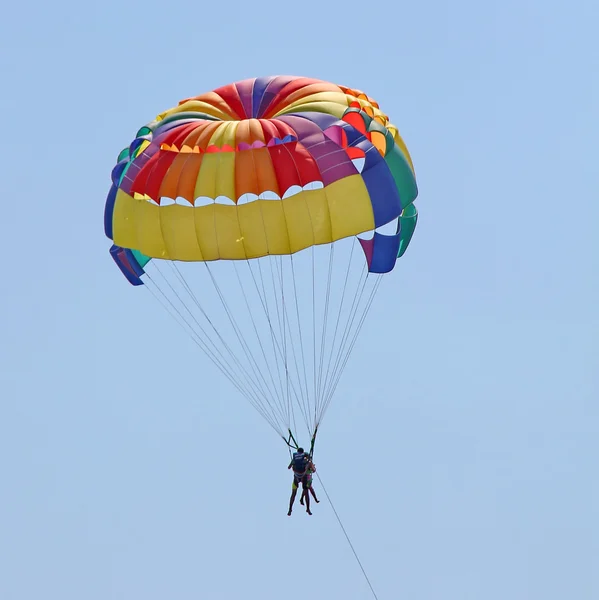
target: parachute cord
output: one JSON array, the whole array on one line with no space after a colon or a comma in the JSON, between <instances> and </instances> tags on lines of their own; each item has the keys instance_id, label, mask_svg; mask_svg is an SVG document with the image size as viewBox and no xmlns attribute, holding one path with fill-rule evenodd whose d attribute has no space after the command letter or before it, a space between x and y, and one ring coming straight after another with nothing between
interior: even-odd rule
<instances>
[{"instance_id":1,"label":"parachute cord","mask_svg":"<svg viewBox=\"0 0 599 600\"><path fill-rule=\"evenodd\" d=\"M314 389L313 393L314 401L314 422L318 422L317 403L318 396L317 393L317 379L316 375L317 371L316 346L316 302L315 298L316 294L315 292L316 288L315 277L315 255L314 244L311 249L312 253L312 305L313 327L313 383Z\"/></svg>"},{"instance_id":2,"label":"parachute cord","mask_svg":"<svg viewBox=\"0 0 599 600\"><path fill-rule=\"evenodd\" d=\"M332 399L346 365L350 357L361 329L366 319L371 307L379 287L382 281L382 275L379 276L372 290L365 309L359 322L358 326L353 335L353 338L348 349L347 350L344 361L336 375L336 379L331 389L325 405L323 409L323 415L325 414Z\"/></svg>"},{"instance_id":3,"label":"parachute cord","mask_svg":"<svg viewBox=\"0 0 599 600\"><path fill-rule=\"evenodd\" d=\"M299 446L292 433L291 429L287 429L289 434L288 439L283 438L286 442L289 448L293 448L297 450ZM292 444L291 442L293 442L293 446Z\"/></svg>"},{"instance_id":4,"label":"parachute cord","mask_svg":"<svg viewBox=\"0 0 599 600\"><path fill-rule=\"evenodd\" d=\"M315 442L317 433L318 433L318 424L317 424L314 430L314 432L311 439L311 444L310 448L309 455L311 459L313 458Z\"/></svg>"},{"instance_id":5,"label":"parachute cord","mask_svg":"<svg viewBox=\"0 0 599 600\"><path fill-rule=\"evenodd\" d=\"M329 305L332 279L334 256L334 244L331 244L329 254L329 263L326 293L326 297L323 318L321 342L320 355L320 360L318 376L317 397L315 403L317 407L320 404L322 395L322 381L324 357L326 346L326 335L328 324Z\"/></svg>"},{"instance_id":6,"label":"parachute cord","mask_svg":"<svg viewBox=\"0 0 599 600\"><path fill-rule=\"evenodd\" d=\"M343 532L355 557L357 561L375 600L378 600L378 596L377 596L365 570L362 564L342 522L323 483L321 478L318 472L316 472L317 477L324 492L327 498Z\"/></svg>"},{"instance_id":7,"label":"parachute cord","mask_svg":"<svg viewBox=\"0 0 599 600\"><path fill-rule=\"evenodd\" d=\"M208 357L214 364L229 380L233 385L250 403L267 422L272 427L275 432L280 433L281 429L280 424L275 421L272 416L265 412L258 399L256 401L255 392L249 387L245 387L236 380L230 370L223 367L221 361L217 360L216 353L222 356L215 343L207 336L216 350L212 350L207 344L188 322L171 300L152 279L150 275L146 272L146 276L151 283L154 284L157 290L173 308L173 312L169 309L166 303L162 301L158 295L151 287L146 284L145 288L183 330L190 336L192 340ZM203 333L203 328L199 328ZM179 317L175 316L175 312Z\"/></svg>"}]
</instances>

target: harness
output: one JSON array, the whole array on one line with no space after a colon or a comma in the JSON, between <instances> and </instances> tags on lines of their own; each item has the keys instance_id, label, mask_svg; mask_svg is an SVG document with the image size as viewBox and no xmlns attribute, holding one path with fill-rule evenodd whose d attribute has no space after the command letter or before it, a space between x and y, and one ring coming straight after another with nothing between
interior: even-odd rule
<instances>
[{"instance_id":1,"label":"harness","mask_svg":"<svg viewBox=\"0 0 599 600\"><path fill-rule=\"evenodd\" d=\"M301 453L295 452L292 457L292 467L296 478L302 478L306 473L308 465L309 457L305 452Z\"/></svg>"}]
</instances>

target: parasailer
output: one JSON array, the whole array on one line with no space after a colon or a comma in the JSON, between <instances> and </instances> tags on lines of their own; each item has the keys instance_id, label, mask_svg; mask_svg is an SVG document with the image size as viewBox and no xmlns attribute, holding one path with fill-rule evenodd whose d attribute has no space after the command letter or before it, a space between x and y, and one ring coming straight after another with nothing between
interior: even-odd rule
<instances>
[{"instance_id":1,"label":"parasailer","mask_svg":"<svg viewBox=\"0 0 599 600\"><path fill-rule=\"evenodd\" d=\"M307 489L303 490L302 496L300 498L300 504L304 505L304 497L311 494L315 502L317 503L321 502L317 498L313 486L313 473L316 472L316 468L313 462L310 460L308 466L306 478L307 478Z\"/></svg>"},{"instance_id":2,"label":"parasailer","mask_svg":"<svg viewBox=\"0 0 599 600\"><path fill-rule=\"evenodd\" d=\"M309 495L307 494L309 487L309 470L311 463L311 458L309 454L305 452L303 448L300 447L293 453L291 461L288 466L288 469L293 469L293 474L292 491L289 504L288 516L291 516L294 503L299 485L302 484L302 492L301 501L306 495L306 512L311 516Z\"/></svg>"},{"instance_id":3,"label":"parasailer","mask_svg":"<svg viewBox=\"0 0 599 600\"><path fill-rule=\"evenodd\" d=\"M411 241L418 217L414 202L418 192L412 161L402 137L375 100L358 90L315 79L286 75L243 80L180 102L143 127L118 157L105 207L105 234L114 242L109 253L131 284L146 288L287 444L304 425L314 447L315 434L328 408L384 273L391 272ZM184 358L188 350L184 347L176 354Z\"/></svg>"}]
</instances>

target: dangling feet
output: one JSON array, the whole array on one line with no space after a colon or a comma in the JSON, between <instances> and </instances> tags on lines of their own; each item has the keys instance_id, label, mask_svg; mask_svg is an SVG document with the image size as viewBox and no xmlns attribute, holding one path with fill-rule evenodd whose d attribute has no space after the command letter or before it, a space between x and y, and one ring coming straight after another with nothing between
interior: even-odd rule
<instances>
[{"instance_id":1,"label":"dangling feet","mask_svg":"<svg viewBox=\"0 0 599 600\"><path fill-rule=\"evenodd\" d=\"M312 514L313 513L309 510L311 509L306 509L307 514L311 516Z\"/></svg>"},{"instance_id":2,"label":"dangling feet","mask_svg":"<svg viewBox=\"0 0 599 600\"><path fill-rule=\"evenodd\" d=\"M287 514L287 516L291 516L292 512L292 510L290 509Z\"/></svg>"}]
</instances>

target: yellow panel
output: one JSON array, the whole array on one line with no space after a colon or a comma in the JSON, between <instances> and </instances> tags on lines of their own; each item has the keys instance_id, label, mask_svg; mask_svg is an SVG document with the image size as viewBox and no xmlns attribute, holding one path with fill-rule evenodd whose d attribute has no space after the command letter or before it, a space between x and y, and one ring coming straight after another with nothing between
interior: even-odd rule
<instances>
[{"instance_id":1,"label":"yellow panel","mask_svg":"<svg viewBox=\"0 0 599 600\"><path fill-rule=\"evenodd\" d=\"M117 195L113 217L114 231L114 243L122 247L136 249L151 257L178 260L198 261L224 259L242 259L274 254L288 254L314 244L322 244L374 229L374 217L367 190L360 175L352 175L322 189L305 191L284 200L259 200L239 206L215 204L199 207L172 205L160 207L143 199L135 199L120 190Z\"/></svg>"},{"instance_id":2,"label":"yellow panel","mask_svg":"<svg viewBox=\"0 0 599 600\"><path fill-rule=\"evenodd\" d=\"M217 196L222 195L228 196L231 200L236 200L235 191L235 177L234 173L235 165L235 152L216 152L214 153L205 153L203 156L194 191L194 198L205 196L215 199Z\"/></svg>"},{"instance_id":3,"label":"yellow panel","mask_svg":"<svg viewBox=\"0 0 599 600\"><path fill-rule=\"evenodd\" d=\"M225 144L235 148L236 131L240 123L239 121L230 121L222 124L215 131L209 141L209 145L214 145L222 148Z\"/></svg>"},{"instance_id":4,"label":"yellow panel","mask_svg":"<svg viewBox=\"0 0 599 600\"><path fill-rule=\"evenodd\" d=\"M286 99L286 104L285 109L277 114L282 114L288 112L305 112L305 106L314 103L325 103L328 105L337 107L335 112L330 113L337 116L337 112L341 110L341 114L347 109L348 105L347 96L343 93L339 91L326 91L318 92L304 96L299 97L297 100L293 100L293 96L304 91L299 90ZM287 103L291 99L291 103Z\"/></svg>"},{"instance_id":5,"label":"yellow panel","mask_svg":"<svg viewBox=\"0 0 599 600\"><path fill-rule=\"evenodd\" d=\"M205 101L199 100L191 100L160 113L157 118L161 120L175 113L188 112L198 112L207 114L215 117L223 121L227 121L231 120L231 116L228 113Z\"/></svg>"},{"instance_id":6,"label":"yellow panel","mask_svg":"<svg viewBox=\"0 0 599 600\"><path fill-rule=\"evenodd\" d=\"M217 232L215 222L215 204L193 208L195 230L196 228L196 235L201 251L204 260L215 260L219 258L217 239Z\"/></svg>"},{"instance_id":7,"label":"yellow panel","mask_svg":"<svg viewBox=\"0 0 599 600\"><path fill-rule=\"evenodd\" d=\"M136 152L137 152L136 156L138 156L142 154L145 149L149 146L151 142L148 140L143 140Z\"/></svg>"},{"instance_id":8,"label":"yellow panel","mask_svg":"<svg viewBox=\"0 0 599 600\"><path fill-rule=\"evenodd\" d=\"M289 238L287 230L287 225L282 205L282 201L272 200L261 200L262 211L263 225L267 238L268 252L271 254L290 254ZM290 200L286 198L285 202Z\"/></svg>"},{"instance_id":9,"label":"yellow panel","mask_svg":"<svg viewBox=\"0 0 599 600\"><path fill-rule=\"evenodd\" d=\"M222 152L217 154L219 158L215 189L216 195L215 197L222 196L226 196L236 203L237 199L235 180L235 170L236 152Z\"/></svg>"},{"instance_id":10,"label":"yellow panel","mask_svg":"<svg viewBox=\"0 0 599 600\"><path fill-rule=\"evenodd\" d=\"M260 200L245 204L236 207L242 236L242 242L247 259L268 255L268 248L266 234L264 230L264 223L262 215L262 205L268 202Z\"/></svg>"},{"instance_id":11,"label":"yellow panel","mask_svg":"<svg viewBox=\"0 0 599 600\"><path fill-rule=\"evenodd\" d=\"M332 241L331 224L326 192L323 188L314 190L305 191L286 199L282 203L285 212L289 234L291 253L295 252L313 245L328 243Z\"/></svg>"},{"instance_id":12,"label":"yellow panel","mask_svg":"<svg viewBox=\"0 0 599 600\"><path fill-rule=\"evenodd\" d=\"M139 250L146 255L161 258L168 258L168 247L165 242L162 232L160 213L160 207L152 202L142 201L144 202L138 202L136 219L137 233L137 237L139 244Z\"/></svg>"},{"instance_id":13,"label":"yellow panel","mask_svg":"<svg viewBox=\"0 0 599 600\"><path fill-rule=\"evenodd\" d=\"M146 200L134 200L131 196L119 189L116 196L112 218L113 222L113 240L115 244L127 248L137 248L138 243L137 236L137 229L135 226L137 222L136 207L138 202Z\"/></svg>"},{"instance_id":14,"label":"yellow panel","mask_svg":"<svg viewBox=\"0 0 599 600\"><path fill-rule=\"evenodd\" d=\"M135 199L122 190L118 190L113 213L113 240L115 244L125 248L136 249L149 256L159 258L167 258L167 251L162 234L160 221L159 206L142 199Z\"/></svg>"},{"instance_id":15,"label":"yellow panel","mask_svg":"<svg viewBox=\"0 0 599 600\"><path fill-rule=\"evenodd\" d=\"M330 212L325 188L307 191L300 193L305 198L310 212L311 220L311 224L314 234L315 245L332 242L332 233Z\"/></svg>"},{"instance_id":16,"label":"yellow panel","mask_svg":"<svg viewBox=\"0 0 599 600\"><path fill-rule=\"evenodd\" d=\"M395 143L396 143L404 155L410 166L413 173L415 172L414 167L411 156L405 143L403 139L396 128L389 128L393 135Z\"/></svg>"},{"instance_id":17,"label":"yellow panel","mask_svg":"<svg viewBox=\"0 0 599 600\"><path fill-rule=\"evenodd\" d=\"M242 259L246 258L243 244L242 235L239 223L237 207L215 204L215 225L217 232L217 239L219 258L236 259Z\"/></svg>"},{"instance_id":18,"label":"yellow panel","mask_svg":"<svg viewBox=\"0 0 599 600\"><path fill-rule=\"evenodd\" d=\"M330 211L332 226L332 238L336 240L374 229L374 215L368 191L361 175L357 174L336 181L325 188Z\"/></svg>"},{"instance_id":19,"label":"yellow panel","mask_svg":"<svg viewBox=\"0 0 599 600\"><path fill-rule=\"evenodd\" d=\"M320 101L315 102L298 102L297 106L286 107L275 115L275 117L290 113L301 112L309 112L311 111L331 114L339 119L341 119L348 106L343 106L334 102Z\"/></svg>"},{"instance_id":20,"label":"yellow panel","mask_svg":"<svg viewBox=\"0 0 599 600\"><path fill-rule=\"evenodd\" d=\"M310 212L307 204L305 194L310 192L304 192L286 199L281 204L282 208L283 206L289 237L290 252L293 253L308 247L314 245L314 234L312 225Z\"/></svg>"},{"instance_id":21,"label":"yellow panel","mask_svg":"<svg viewBox=\"0 0 599 600\"><path fill-rule=\"evenodd\" d=\"M169 257L177 257L178 260L202 260L202 255L196 234L196 230L194 222L194 208L174 204L159 208L161 227L162 233L168 253Z\"/></svg>"}]
</instances>

